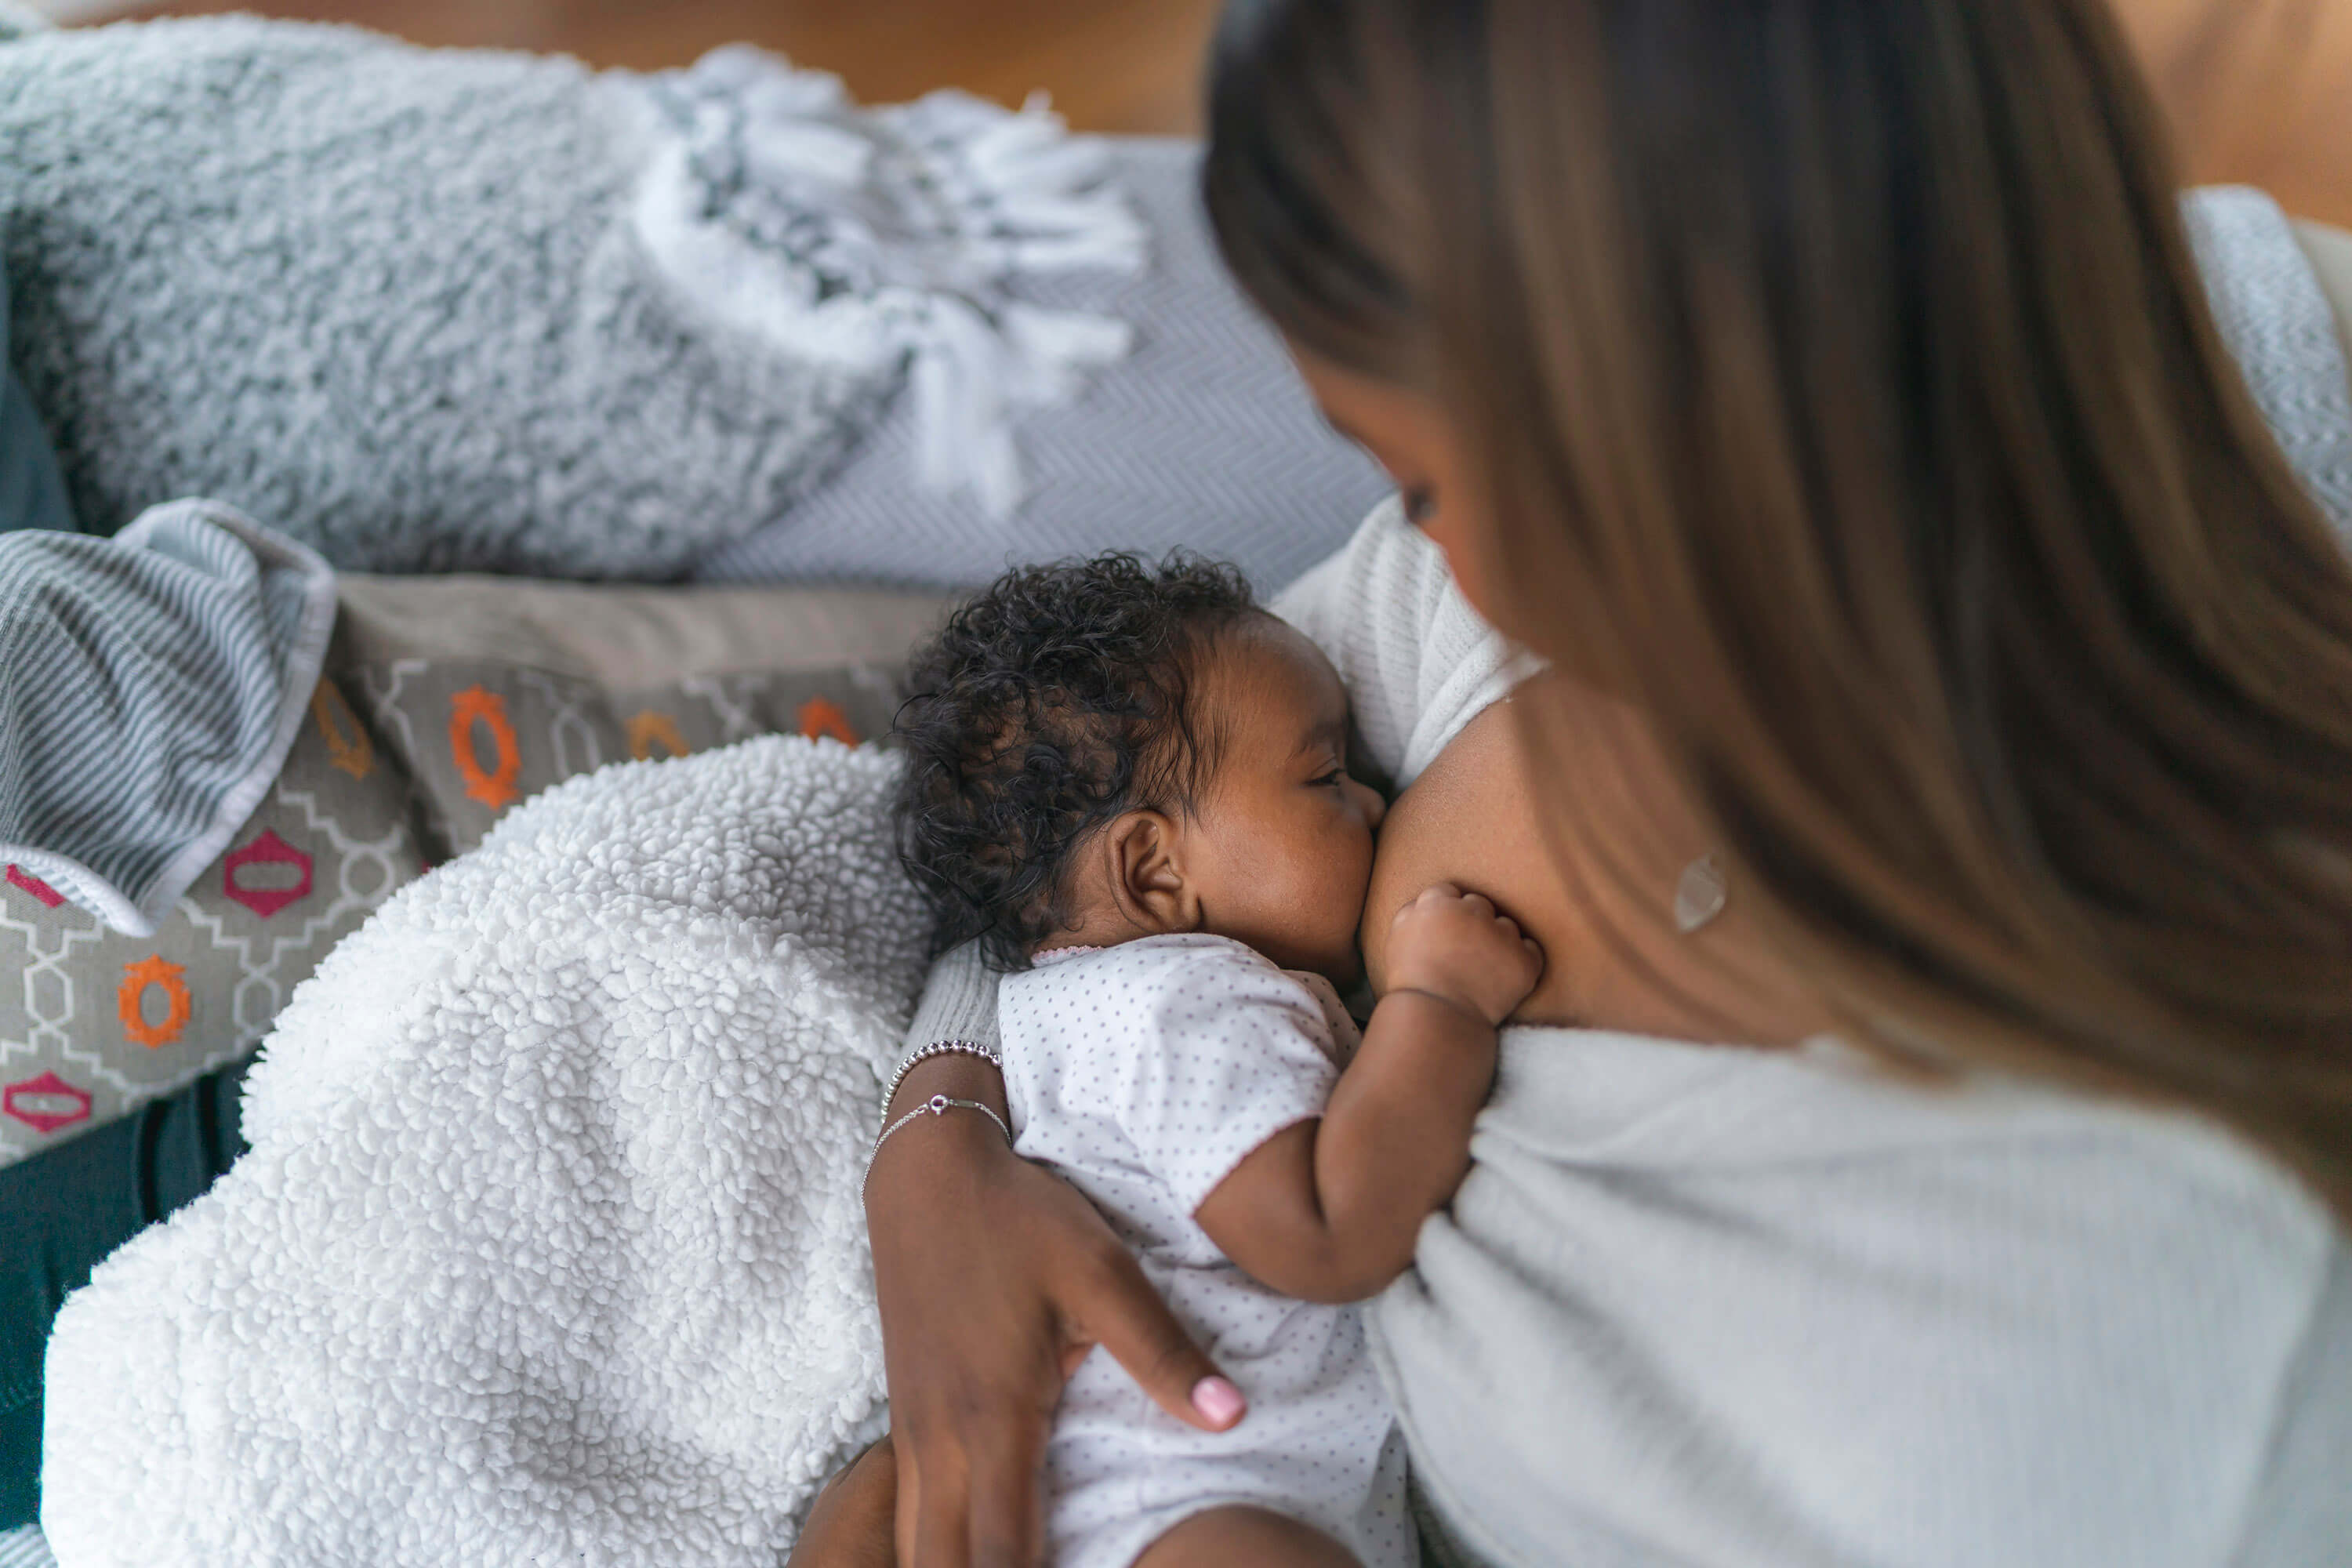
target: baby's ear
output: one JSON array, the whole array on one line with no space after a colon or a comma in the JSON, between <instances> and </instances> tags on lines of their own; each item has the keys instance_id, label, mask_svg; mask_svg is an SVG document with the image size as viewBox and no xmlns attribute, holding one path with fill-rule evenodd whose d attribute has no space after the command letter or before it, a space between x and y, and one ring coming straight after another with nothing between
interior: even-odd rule
<instances>
[{"instance_id":1,"label":"baby's ear","mask_svg":"<svg viewBox=\"0 0 2352 1568\"><path fill-rule=\"evenodd\" d=\"M1128 922L1153 935L1197 931L1202 920L1199 893L1183 871L1181 825L1167 814L1150 809L1127 813L1109 824L1106 832L1112 890Z\"/></svg>"}]
</instances>

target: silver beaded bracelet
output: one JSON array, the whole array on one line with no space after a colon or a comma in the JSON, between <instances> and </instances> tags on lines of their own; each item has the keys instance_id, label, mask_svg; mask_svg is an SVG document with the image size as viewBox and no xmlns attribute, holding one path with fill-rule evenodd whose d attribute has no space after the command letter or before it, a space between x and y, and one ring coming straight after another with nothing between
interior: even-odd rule
<instances>
[{"instance_id":1,"label":"silver beaded bracelet","mask_svg":"<svg viewBox=\"0 0 2352 1568\"><path fill-rule=\"evenodd\" d=\"M880 1151L890 1136L920 1117L944 1115L949 1110L959 1109L978 1111L998 1126L1011 1148L1015 1141L1005 1121L988 1106L979 1101L934 1094L886 1126L873 1145L861 1183L861 1192L869 1180Z\"/></svg>"},{"instance_id":2,"label":"silver beaded bracelet","mask_svg":"<svg viewBox=\"0 0 2352 1568\"><path fill-rule=\"evenodd\" d=\"M950 1054L964 1054L981 1058L1002 1072L1002 1058L996 1050L982 1043L959 1038L930 1043L904 1058L890 1079L884 1097L885 1115L905 1079L915 1067L926 1060Z\"/></svg>"}]
</instances>

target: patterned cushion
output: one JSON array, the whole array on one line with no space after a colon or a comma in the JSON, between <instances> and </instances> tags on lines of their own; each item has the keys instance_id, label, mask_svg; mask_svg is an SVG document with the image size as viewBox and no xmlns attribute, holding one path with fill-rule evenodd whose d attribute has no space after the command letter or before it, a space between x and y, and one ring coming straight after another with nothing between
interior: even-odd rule
<instances>
[{"instance_id":1,"label":"patterned cushion","mask_svg":"<svg viewBox=\"0 0 2352 1568\"><path fill-rule=\"evenodd\" d=\"M259 806L151 938L124 937L13 866L0 883L0 1164L10 1163L110 1121L249 1051L266 1032L293 985L394 889L422 873L404 776L377 747L331 681L322 681L279 776Z\"/></svg>"},{"instance_id":2,"label":"patterned cushion","mask_svg":"<svg viewBox=\"0 0 2352 1568\"><path fill-rule=\"evenodd\" d=\"M679 754L768 732L826 733L854 743L887 731L905 652L944 612L934 595L820 589L613 588L484 578L382 578L343 577L335 642L306 722L270 795L152 939L126 939L12 867L0 883L0 1165L54 1146L248 1052L267 1032L293 985L394 890L440 860L474 847L505 809L551 784L613 761Z\"/></svg>"},{"instance_id":3,"label":"patterned cushion","mask_svg":"<svg viewBox=\"0 0 2352 1568\"><path fill-rule=\"evenodd\" d=\"M896 709L896 682L908 649L944 612L937 595L842 589L621 588L488 578L347 578L331 670L413 785L417 835L435 863L476 847L506 809L552 784L612 762L674 756L775 731L832 736L852 744L883 735Z\"/></svg>"}]
</instances>

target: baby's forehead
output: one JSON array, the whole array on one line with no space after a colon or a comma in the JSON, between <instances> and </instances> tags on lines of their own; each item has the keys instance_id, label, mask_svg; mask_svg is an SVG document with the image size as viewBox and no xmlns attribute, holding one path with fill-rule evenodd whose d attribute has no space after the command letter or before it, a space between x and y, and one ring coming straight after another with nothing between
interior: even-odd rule
<instances>
[{"instance_id":1,"label":"baby's forehead","mask_svg":"<svg viewBox=\"0 0 2352 1568\"><path fill-rule=\"evenodd\" d=\"M1269 719L1288 719L1294 727L1346 722L1348 705L1345 689L1328 658L1300 631L1265 610L1254 610L1224 628L1215 639L1203 678L1203 699L1231 713L1251 710Z\"/></svg>"}]
</instances>

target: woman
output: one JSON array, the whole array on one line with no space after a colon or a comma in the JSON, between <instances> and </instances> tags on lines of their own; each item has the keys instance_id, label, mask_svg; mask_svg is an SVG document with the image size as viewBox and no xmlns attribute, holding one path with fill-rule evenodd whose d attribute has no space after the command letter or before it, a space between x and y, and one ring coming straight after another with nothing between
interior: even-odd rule
<instances>
[{"instance_id":1,"label":"woman","mask_svg":"<svg viewBox=\"0 0 2352 1568\"><path fill-rule=\"evenodd\" d=\"M1469 1562L2286 1563L2340 1559L2352 1534L2352 575L2252 410L2203 312L2148 103L2097 0L1241 0L1220 36L1204 189L1228 264L1290 341L1328 415L1384 462L1467 603L1554 668L1483 710L1507 652L1458 637L1434 554L1381 519L1285 605L1339 660L1377 758L1413 777L1388 817L1363 937L1376 983L1390 911L1433 879L1478 887L1536 934L1556 963L1506 1046L1468 1181L1371 1318L1439 1553ZM846 1551L896 1466L898 1555L914 1568L1033 1560L1035 1461L1063 1376L1098 1344L1182 1419L1210 1366L1074 1194L1011 1157L982 1118L939 1117L889 1143L867 1188L896 1433L811 1535ZM986 978L952 959L936 978L916 1043L986 1027ZM898 1095L1003 1099L985 1062L952 1052L918 1061Z\"/></svg>"}]
</instances>

